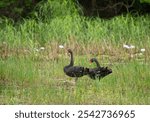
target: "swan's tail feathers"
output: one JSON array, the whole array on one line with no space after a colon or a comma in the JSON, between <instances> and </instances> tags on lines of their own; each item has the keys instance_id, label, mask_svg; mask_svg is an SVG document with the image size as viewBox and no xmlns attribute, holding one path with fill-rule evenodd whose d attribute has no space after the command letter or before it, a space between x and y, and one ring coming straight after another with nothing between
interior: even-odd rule
<instances>
[{"instance_id":1,"label":"swan's tail feathers","mask_svg":"<svg viewBox=\"0 0 150 122\"><path fill-rule=\"evenodd\" d=\"M94 80L98 78L100 80L102 78L103 78L108 75L112 73L112 70L107 67L98 67L100 68L89 69L89 71L88 75L91 79L95 79Z\"/></svg>"}]
</instances>

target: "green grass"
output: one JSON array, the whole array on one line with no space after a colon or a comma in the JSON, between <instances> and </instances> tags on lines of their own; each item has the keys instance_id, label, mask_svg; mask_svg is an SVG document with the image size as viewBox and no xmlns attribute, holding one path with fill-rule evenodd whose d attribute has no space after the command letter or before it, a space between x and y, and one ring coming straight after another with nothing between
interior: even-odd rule
<instances>
[{"instance_id":1,"label":"green grass","mask_svg":"<svg viewBox=\"0 0 150 122\"><path fill-rule=\"evenodd\" d=\"M48 61L44 59L43 60L39 60L16 58L9 58L5 61L1 60L1 86L0 88L1 104L149 104L150 98L149 91L150 93L150 77L149 79L150 74L149 70L150 68L150 64L146 64L142 62L136 61L131 61L123 64L117 63L112 66L113 73L110 75L102 79L101 81L97 80L92 80L86 76L79 79L76 85L73 85L69 83L65 83L64 81L70 81L75 80L66 76L63 72L63 66L68 65L69 59L64 59L65 55L63 55L56 61L52 60ZM85 65L89 67L94 67L89 65L87 61L87 57L76 56L76 64ZM103 61L103 63L107 61Z\"/></svg>"},{"instance_id":2,"label":"green grass","mask_svg":"<svg viewBox=\"0 0 150 122\"><path fill-rule=\"evenodd\" d=\"M121 15L110 20L105 20L98 18L88 18L78 15L76 8L70 6L72 2L68 3L64 0L61 4L52 0L48 0L48 3L39 6L39 12L36 16L36 19L26 19L19 23L15 24L11 20L5 19L0 19L0 95L0 104L150 104L150 71L149 73L150 65L150 34L150 19L149 15L134 17L129 14L125 16ZM70 83L73 79L66 76L63 71L63 67L69 63L69 58L66 54L65 50L59 48L60 43L67 48L71 48L75 55L75 64L82 65L89 67L94 67L94 64L90 65L88 60L93 57L97 57L101 65L105 66L109 65L112 69L113 73L104 78L100 81L96 80L91 80L89 77L85 76L79 79L75 86ZM128 50L123 48L123 44L130 44L135 45L135 49ZM141 48L145 48L146 50L143 54L139 53ZM46 48L44 50L40 49L42 47ZM60 9L62 6L64 10Z\"/></svg>"},{"instance_id":3,"label":"green grass","mask_svg":"<svg viewBox=\"0 0 150 122\"><path fill-rule=\"evenodd\" d=\"M127 43L141 45L141 46L149 44L150 40L149 35L150 31L149 27L150 23L149 21L150 17L149 16L133 17L129 15L116 17L110 20L102 20L98 18L93 19L93 20L82 17L81 17L77 15L71 16L67 15L63 17L57 17L50 20L46 22L38 21L32 19L28 20L26 20L20 24L15 26L15 27L12 25L10 21L6 21L2 22L6 26L1 29L0 32L0 42L6 42L12 46L14 47L19 46L25 46L32 47L36 44L44 45L50 42L56 41L60 43L65 43L71 40L75 40L80 43L88 43L93 42L112 43L117 45L121 43Z\"/></svg>"}]
</instances>

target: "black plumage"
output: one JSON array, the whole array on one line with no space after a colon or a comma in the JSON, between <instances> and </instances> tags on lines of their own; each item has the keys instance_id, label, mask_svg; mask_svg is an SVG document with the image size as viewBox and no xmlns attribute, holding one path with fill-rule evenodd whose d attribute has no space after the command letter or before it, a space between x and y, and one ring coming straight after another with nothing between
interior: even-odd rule
<instances>
[{"instance_id":1,"label":"black plumage","mask_svg":"<svg viewBox=\"0 0 150 122\"><path fill-rule=\"evenodd\" d=\"M112 70L107 67L101 67L99 63L96 58L94 58L90 59L91 64L92 63L95 62L97 66L96 68L91 68L89 69L89 73L88 74L91 79L97 79L98 77L99 80L104 77L112 73Z\"/></svg>"},{"instance_id":2,"label":"black plumage","mask_svg":"<svg viewBox=\"0 0 150 122\"><path fill-rule=\"evenodd\" d=\"M81 66L74 66L73 51L72 53L71 49L68 49L68 53L69 53L71 57L70 64L64 67L64 70L65 74L71 77L75 77L76 78L75 81L76 81L78 77L81 77L88 74L89 70L88 68L85 68Z\"/></svg>"}]
</instances>

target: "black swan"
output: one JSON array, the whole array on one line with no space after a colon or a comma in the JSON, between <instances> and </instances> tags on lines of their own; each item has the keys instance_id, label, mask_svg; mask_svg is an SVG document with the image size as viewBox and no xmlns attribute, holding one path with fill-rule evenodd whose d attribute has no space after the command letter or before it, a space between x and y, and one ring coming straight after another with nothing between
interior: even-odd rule
<instances>
[{"instance_id":1,"label":"black swan","mask_svg":"<svg viewBox=\"0 0 150 122\"><path fill-rule=\"evenodd\" d=\"M89 70L88 68L85 68L81 66L74 66L73 51L72 53L71 49L68 49L68 53L69 53L71 57L70 64L64 67L64 70L65 74L71 77L75 77L75 83L77 81L78 77L81 77L88 74Z\"/></svg>"},{"instance_id":2,"label":"black swan","mask_svg":"<svg viewBox=\"0 0 150 122\"><path fill-rule=\"evenodd\" d=\"M99 78L99 80L104 77L112 73L112 70L107 67L101 67L99 63L96 58L94 58L90 59L90 61L91 63L95 62L97 66L96 68L91 68L89 69L89 73L88 74L91 79L94 79Z\"/></svg>"}]
</instances>

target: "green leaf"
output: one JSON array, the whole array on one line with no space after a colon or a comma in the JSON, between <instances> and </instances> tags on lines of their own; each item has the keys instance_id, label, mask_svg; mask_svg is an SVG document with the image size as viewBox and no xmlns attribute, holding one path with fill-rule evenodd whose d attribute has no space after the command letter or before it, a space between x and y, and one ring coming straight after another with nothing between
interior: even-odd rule
<instances>
[{"instance_id":1,"label":"green leaf","mask_svg":"<svg viewBox=\"0 0 150 122\"><path fill-rule=\"evenodd\" d=\"M150 0L140 0L141 3L150 3Z\"/></svg>"}]
</instances>

